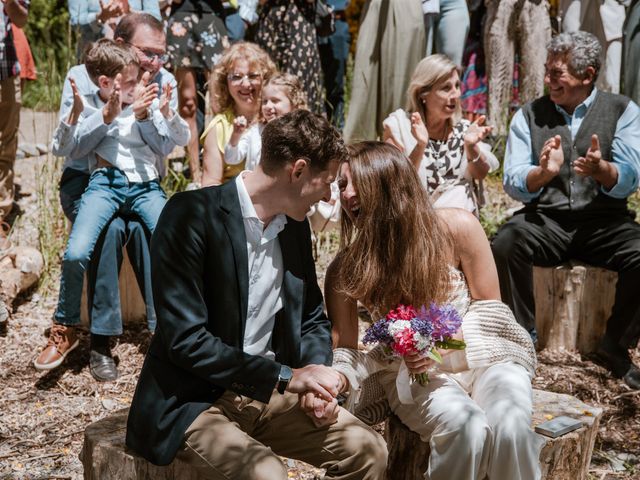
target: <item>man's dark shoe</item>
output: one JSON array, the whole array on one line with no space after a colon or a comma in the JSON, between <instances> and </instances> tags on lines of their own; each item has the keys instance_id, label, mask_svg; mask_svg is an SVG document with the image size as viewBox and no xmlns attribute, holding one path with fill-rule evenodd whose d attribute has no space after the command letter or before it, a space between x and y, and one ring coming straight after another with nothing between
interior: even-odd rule
<instances>
[{"instance_id":1,"label":"man's dark shoe","mask_svg":"<svg viewBox=\"0 0 640 480\"><path fill-rule=\"evenodd\" d=\"M640 369L636 365L632 363L631 366L627 372L623 377L624 382L631 388L635 390L640 390Z\"/></svg>"},{"instance_id":2,"label":"man's dark shoe","mask_svg":"<svg viewBox=\"0 0 640 480\"><path fill-rule=\"evenodd\" d=\"M117 368L113 358L107 351L107 353L92 349L90 352L90 371L93 377L98 381L103 382L116 380L118 376Z\"/></svg>"},{"instance_id":3,"label":"man's dark shoe","mask_svg":"<svg viewBox=\"0 0 640 480\"><path fill-rule=\"evenodd\" d=\"M640 369L632 363L628 350L622 347L618 344L605 336L598 347L593 356L593 360L609 369L615 377L622 378L627 385L633 389L640 389Z\"/></svg>"}]
</instances>

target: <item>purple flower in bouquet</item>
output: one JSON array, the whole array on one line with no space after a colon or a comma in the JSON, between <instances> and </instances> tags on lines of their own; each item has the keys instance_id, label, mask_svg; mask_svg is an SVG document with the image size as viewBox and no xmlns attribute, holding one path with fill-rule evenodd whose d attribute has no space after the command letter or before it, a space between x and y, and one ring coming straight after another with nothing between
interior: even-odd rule
<instances>
[{"instance_id":1,"label":"purple flower in bouquet","mask_svg":"<svg viewBox=\"0 0 640 480\"><path fill-rule=\"evenodd\" d=\"M420 318L425 320L432 328L432 338L438 342L444 342L449 338L453 337L460 327L462 323L462 319L453 305L449 304L438 306L435 302L431 302L429 308L422 307L419 316Z\"/></svg>"},{"instance_id":2,"label":"purple flower in bouquet","mask_svg":"<svg viewBox=\"0 0 640 480\"><path fill-rule=\"evenodd\" d=\"M393 338L389 332L388 325L390 322L385 319L381 319L373 324L367 329L363 338L363 344L372 344L379 343L386 346L390 347L393 342Z\"/></svg>"}]
</instances>

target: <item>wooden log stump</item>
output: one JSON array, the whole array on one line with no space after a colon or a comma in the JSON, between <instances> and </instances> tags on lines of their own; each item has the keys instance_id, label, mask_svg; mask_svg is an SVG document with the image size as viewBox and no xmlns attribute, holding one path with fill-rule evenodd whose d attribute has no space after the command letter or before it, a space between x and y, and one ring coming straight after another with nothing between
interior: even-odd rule
<instances>
[{"instance_id":1,"label":"wooden log stump","mask_svg":"<svg viewBox=\"0 0 640 480\"><path fill-rule=\"evenodd\" d=\"M123 248L123 261L119 276L119 285L122 319L124 324L130 324L140 322L146 320L146 307L144 299L139 287L136 276L128 256L126 248ZM86 277L85 278L82 296L81 311L81 320L83 324L88 325L89 324Z\"/></svg>"},{"instance_id":2,"label":"wooden log stump","mask_svg":"<svg viewBox=\"0 0 640 480\"><path fill-rule=\"evenodd\" d=\"M204 480L194 468L178 460L168 466L160 467L151 464L141 457L126 449L125 442L126 422L129 409L123 409L101 420L91 424L86 428L82 450L79 456L84 468L84 480Z\"/></svg>"},{"instance_id":3,"label":"wooden log stump","mask_svg":"<svg viewBox=\"0 0 640 480\"><path fill-rule=\"evenodd\" d=\"M534 292L536 311L536 327L538 334L538 345L540 349L578 351L583 354L593 352L605 331L614 301L618 273L574 262L566 264L551 268L534 267Z\"/></svg>"},{"instance_id":4,"label":"wooden log stump","mask_svg":"<svg viewBox=\"0 0 640 480\"><path fill-rule=\"evenodd\" d=\"M386 423L385 428L385 438L387 442L389 456L388 460L386 476L386 480L405 480L422 479L428 466L430 451L430 447L428 443L422 442L420 436L406 427L395 415L391 415Z\"/></svg>"},{"instance_id":5,"label":"wooden log stump","mask_svg":"<svg viewBox=\"0 0 640 480\"><path fill-rule=\"evenodd\" d=\"M589 406L572 396L538 390L534 390L534 404L533 427L553 417L564 415L580 420L584 426L579 429L554 439L543 436L545 442L540 455L540 463L543 480L559 480L570 479L583 480L587 478L588 471L601 417L603 412L601 408Z\"/></svg>"},{"instance_id":6,"label":"wooden log stump","mask_svg":"<svg viewBox=\"0 0 640 480\"><path fill-rule=\"evenodd\" d=\"M554 439L542 436L545 442L540 454L540 464L543 480L585 480L586 478L602 412L602 409L590 406L569 395L534 390L533 395L534 410L531 428L556 416L565 415L581 420L585 426L575 431ZM429 445L421 441L419 435L411 431L393 415L386 424L385 433L389 451L389 457L386 480L414 480L422 479L428 465L430 450Z\"/></svg>"},{"instance_id":7,"label":"wooden log stump","mask_svg":"<svg viewBox=\"0 0 640 480\"><path fill-rule=\"evenodd\" d=\"M0 257L0 300L10 306L17 296L37 283L41 276L44 266L44 260L41 253L35 248L23 246L13 246Z\"/></svg>"}]
</instances>

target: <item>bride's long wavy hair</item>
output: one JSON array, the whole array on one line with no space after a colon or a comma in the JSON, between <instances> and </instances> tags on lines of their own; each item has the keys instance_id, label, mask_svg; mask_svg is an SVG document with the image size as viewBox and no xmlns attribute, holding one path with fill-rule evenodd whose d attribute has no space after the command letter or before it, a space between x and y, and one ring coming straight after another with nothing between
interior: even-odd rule
<instances>
[{"instance_id":1,"label":"bride's long wavy hair","mask_svg":"<svg viewBox=\"0 0 640 480\"><path fill-rule=\"evenodd\" d=\"M419 306L433 301L440 302L446 301L449 287L449 267L452 249L452 243L448 229L436 214L412 164L397 148L382 142L367 141L348 146L348 161L354 186L358 195L360 210L354 224L346 214L342 214L337 290L352 298L360 300L378 317L401 303Z\"/></svg>"}]
</instances>

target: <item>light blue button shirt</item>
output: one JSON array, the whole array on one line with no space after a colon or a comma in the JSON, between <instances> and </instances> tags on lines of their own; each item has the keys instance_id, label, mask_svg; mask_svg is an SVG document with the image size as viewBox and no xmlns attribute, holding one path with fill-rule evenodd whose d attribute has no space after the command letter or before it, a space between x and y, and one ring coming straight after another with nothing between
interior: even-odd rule
<instances>
[{"instance_id":1,"label":"light blue button shirt","mask_svg":"<svg viewBox=\"0 0 640 480\"><path fill-rule=\"evenodd\" d=\"M258 15L257 11L258 7L258 0L238 0L237 4L238 6L238 13L243 20L250 24L255 24L258 20Z\"/></svg>"},{"instance_id":2,"label":"light blue button shirt","mask_svg":"<svg viewBox=\"0 0 640 480\"><path fill-rule=\"evenodd\" d=\"M609 191L602 187L600 191L613 198L625 198L632 194L638 187L640 175L640 107L631 100L623 114L618 120L614 137L612 142L611 161L618 170L618 181ZM511 122L506 149L503 173L503 183L506 193L515 199L527 203L537 198L541 194L542 189L535 192L529 192L527 186L527 175L539 164L539 159L535 158L532 149L530 128L521 109L514 116ZM564 109L556 105L557 111L563 115L571 134L572 139L574 139L589 108L595 98L597 90L594 88L590 95L574 110L573 115L569 115Z\"/></svg>"},{"instance_id":3,"label":"light blue button shirt","mask_svg":"<svg viewBox=\"0 0 640 480\"><path fill-rule=\"evenodd\" d=\"M89 43L94 42L105 36L104 26L97 21L97 17L101 10L100 0L68 0L69 21L71 25L79 30L80 36L78 39L78 59L80 59L86 47ZM158 0L128 0L129 7L132 12L139 11L151 14L157 19L161 21L162 19ZM109 2L105 1L102 3L106 4Z\"/></svg>"},{"instance_id":4,"label":"light blue button shirt","mask_svg":"<svg viewBox=\"0 0 640 480\"><path fill-rule=\"evenodd\" d=\"M78 65L70 68L64 83L59 114L59 124L53 138L53 154L66 157L62 169L71 168L88 173L95 162L93 151L108 132L110 127L104 123L101 108L104 104L98 94L98 87L90 78L84 65ZM164 158L175 146L171 139L165 136L155 134L155 127L151 121L139 122L140 128L153 151L157 153L156 167L161 177L166 170L164 163ZM82 116L82 121L78 124L73 136L74 142L62 145L58 139L69 136L65 130L72 128L66 122L73 104L73 92L68 78L73 78L80 93L86 104L96 108L91 114ZM177 84L173 75L163 68L158 73L153 81L160 86L159 95L161 95L163 85L169 83L172 87L172 98L170 104L175 113L178 107L178 98Z\"/></svg>"}]
</instances>

